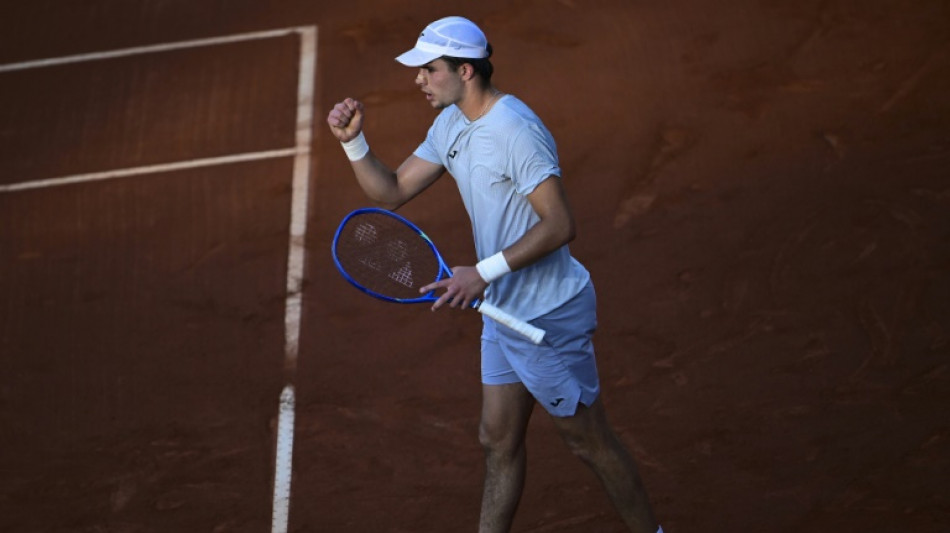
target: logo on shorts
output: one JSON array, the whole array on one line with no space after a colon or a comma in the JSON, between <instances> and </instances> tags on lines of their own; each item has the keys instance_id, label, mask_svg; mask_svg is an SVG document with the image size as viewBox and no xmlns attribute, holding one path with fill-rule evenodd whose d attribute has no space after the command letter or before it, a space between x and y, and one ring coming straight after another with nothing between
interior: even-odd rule
<instances>
[{"instance_id":1,"label":"logo on shorts","mask_svg":"<svg viewBox=\"0 0 950 533\"><path fill-rule=\"evenodd\" d=\"M564 398L556 398L554 401L550 402L549 402L551 406L556 407L557 407L563 402Z\"/></svg>"}]
</instances>

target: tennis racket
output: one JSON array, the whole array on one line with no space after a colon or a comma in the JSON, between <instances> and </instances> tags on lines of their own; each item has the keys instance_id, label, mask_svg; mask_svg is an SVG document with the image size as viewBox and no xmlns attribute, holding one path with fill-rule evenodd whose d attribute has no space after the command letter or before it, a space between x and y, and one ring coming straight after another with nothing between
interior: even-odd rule
<instances>
[{"instance_id":1,"label":"tennis racket","mask_svg":"<svg viewBox=\"0 0 950 533\"><path fill-rule=\"evenodd\" d=\"M363 208L352 212L343 219L334 236L332 247L333 258L338 269L347 281L369 295L386 301L398 303L420 303L437 301L435 290L420 296L419 289L428 284L453 275L435 246L426 234L410 221L390 211L376 208ZM544 331L511 315L495 306L482 301L475 301L471 306L485 315L525 336L537 345L544 338Z\"/></svg>"}]
</instances>

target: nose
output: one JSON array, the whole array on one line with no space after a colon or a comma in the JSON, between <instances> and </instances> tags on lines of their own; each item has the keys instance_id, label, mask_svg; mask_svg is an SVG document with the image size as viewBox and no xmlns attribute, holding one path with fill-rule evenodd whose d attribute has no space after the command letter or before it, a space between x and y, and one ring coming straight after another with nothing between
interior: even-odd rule
<instances>
[{"instance_id":1,"label":"nose","mask_svg":"<svg viewBox=\"0 0 950 533\"><path fill-rule=\"evenodd\" d=\"M420 86L424 84L425 82L424 74L424 70L420 69L415 79L415 83Z\"/></svg>"}]
</instances>

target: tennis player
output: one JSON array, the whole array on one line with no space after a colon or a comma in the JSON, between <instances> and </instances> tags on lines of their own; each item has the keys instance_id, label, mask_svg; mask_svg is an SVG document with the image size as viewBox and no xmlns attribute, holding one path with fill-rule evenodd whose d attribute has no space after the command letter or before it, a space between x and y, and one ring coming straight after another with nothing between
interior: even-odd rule
<instances>
[{"instance_id":1,"label":"tennis player","mask_svg":"<svg viewBox=\"0 0 950 533\"><path fill-rule=\"evenodd\" d=\"M465 309L479 297L547 331L543 343L539 346L485 316L481 343L483 396L479 438L487 456L479 532L508 532L522 493L526 468L525 434L535 404L540 404L550 415L569 449L593 469L631 532L648 533L660 532L634 461L608 424L602 402L592 340L596 325L595 293L587 270L571 256L568 244L575 236L575 222L562 185L555 141L538 116L521 100L492 86L492 48L481 29L468 19L449 16L427 25L412 49L395 58L400 64L418 69L415 81L432 108L440 110L423 142L394 172L372 153L363 132L364 104L349 97L331 109L326 122L349 156L357 181L369 199L388 209L398 209L447 172L455 179L473 227L478 264L453 267L453 276L422 288L423 293L436 289L443 290L432 310L446 306Z\"/></svg>"}]
</instances>

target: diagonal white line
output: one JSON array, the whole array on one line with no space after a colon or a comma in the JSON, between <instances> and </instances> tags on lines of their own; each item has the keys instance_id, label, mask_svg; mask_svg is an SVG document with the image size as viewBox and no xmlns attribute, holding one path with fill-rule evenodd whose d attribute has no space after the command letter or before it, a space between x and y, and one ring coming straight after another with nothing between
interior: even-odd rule
<instances>
[{"instance_id":1,"label":"diagonal white line","mask_svg":"<svg viewBox=\"0 0 950 533\"><path fill-rule=\"evenodd\" d=\"M0 65L0 73L14 71L91 61L115 58L189 48L208 46L254 40L276 38L306 31L312 31L312 27L296 27L207 38L126 48L113 50L25 61Z\"/></svg>"},{"instance_id":2,"label":"diagonal white line","mask_svg":"<svg viewBox=\"0 0 950 533\"><path fill-rule=\"evenodd\" d=\"M289 148L216 157L112 170L37 180L10 184L0 185L0 193L52 187L72 184L150 174L234 163L293 156L298 155L300 148Z\"/></svg>"}]
</instances>

